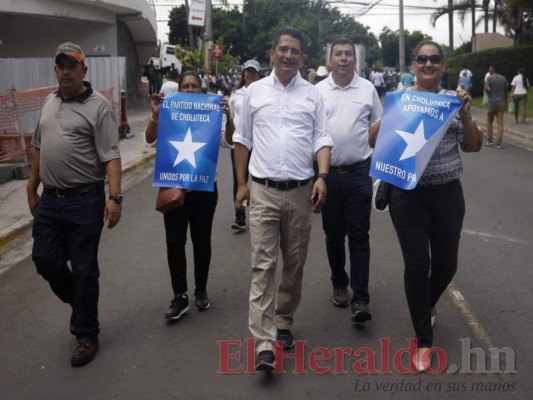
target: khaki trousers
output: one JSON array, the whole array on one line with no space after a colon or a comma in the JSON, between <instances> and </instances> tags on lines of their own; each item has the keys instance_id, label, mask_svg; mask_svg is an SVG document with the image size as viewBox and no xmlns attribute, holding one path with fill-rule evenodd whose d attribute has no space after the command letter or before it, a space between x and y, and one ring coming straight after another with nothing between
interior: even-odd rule
<instances>
[{"instance_id":1,"label":"khaki trousers","mask_svg":"<svg viewBox=\"0 0 533 400\"><path fill-rule=\"evenodd\" d=\"M293 316L300 302L301 296L303 269L307 254L312 222L312 202L310 198L312 190L312 183L291 190L281 191L252 181L251 187L250 226L252 257L252 278L249 301L249 328L255 339L256 353L265 350L273 350L278 329L291 329L293 322ZM280 283L276 297L275 279L279 248L281 248L283 264Z\"/></svg>"},{"instance_id":2,"label":"khaki trousers","mask_svg":"<svg viewBox=\"0 0 533 400\"><path fill-rule=\"evenodd\" d=\"M506 109L505 105L502 107L489 107L487 115L487 140L492 143L493 139L493 123L494 117L496 117L497 125L497 133L496 144L501 146L503 136L503 132L504 116Z\"/></svg>"}]
</instances>

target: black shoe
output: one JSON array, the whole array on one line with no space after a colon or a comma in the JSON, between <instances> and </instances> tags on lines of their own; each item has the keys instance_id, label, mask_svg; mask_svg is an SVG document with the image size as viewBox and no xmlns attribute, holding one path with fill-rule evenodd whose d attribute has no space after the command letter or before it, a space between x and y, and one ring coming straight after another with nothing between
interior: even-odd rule
<instances>
[{"instance_id":1,"label":"black shoe","mask_svg":"<svg viewBox=\"0 0 533 400\"><path fill-rule=\"evenodd\" d=\"M196 309L199 311L203 311L207 310L210 306L210 302L206 291L204 290L202 291L196 291L195 295L196 299L195 301Z\"/></svg>"},{"instance_id":2,"label":"black shoe","mask_svg":"<svg viewBox=\"0 0 533 400\"><path fill-rule=\"evenodd\" d=\"M360 301L356 301L351 304L351 308L352 314L351 321L354 323L363 323L368 320L372 320L372 315L370 311L366 302Z\"/></svg>"},{"instance_id":3,"label":"black shoe","mask_svg":"<svg viewBox=\"0 0 533 400\"><path fill-rule=\"evenodd\" d=\"M349 292L347 288L334 288L333 296L332 301L335 306L340 307L347 307L350 303L350 299Z\"/></svg>"},{"instance_id":4,"label":"black shoe","mask_svg":"<svg viewBox=\"0 0 533 400\"><path fill-rule=\"evenodd\" d=\"M273 370L275 366L275 359L274 352L270 350L265 350L260 352L257 356L255 368L256 371L265 371L269 372L273 371Z\"/></svg>"},{"instance_id":5,"label":"black shoe","mask_svg":"<svg viewBox=\"0 0 533 400\"><path fill-rule=\"evenodd\" d=\"M184 314L189 310L188 301L188 296L185 294L177 294L171 302L170 305L165 314L165 318L175 320L177 320Z\"/></svg>"},{"instance_id":6,"label":"black shoe","mask_svg":"<svg viewBox=\"0 0 533 400\"><path fill-rule=\"evenodd\" d=\"M291 349L295 345L294 341L294 337L289 329L278 329L277 332L277 345L279 348L283 348L285 350Z\"/></svg>"},{"instance_id":7,"label":"black shoe","mask_svg":"<svg viewBox=\"0 0 533 400\"><path fill-rule=\"evenodd\" d=\"M85 365L91 362L94 358L99 348L99 344L97 340L93 341L79 343L71 359L71 367L77 367Z\"/></svg>"},{"instance_id":8,"label":"black shoe","mask_svg":"<svg viewBox=\"0 0 533 400\"><path fill-rule=\"evenodd\" d=\"M245 230L246 228L246 221L245 216L238 216L233 223L232 222L231 228L237 230Z\"/></svg>"}]
</instances>

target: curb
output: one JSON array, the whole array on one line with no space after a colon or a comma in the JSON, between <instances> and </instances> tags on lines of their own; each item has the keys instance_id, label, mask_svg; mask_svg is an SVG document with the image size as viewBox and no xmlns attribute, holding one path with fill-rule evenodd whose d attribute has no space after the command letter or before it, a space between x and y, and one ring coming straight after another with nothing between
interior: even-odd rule
<instances>
[{"instance_id":1,"label":"curb","mask_svg":"<svg viewBox=\"0 0 533 400\"><path fill-rule=\"evenodd\" d=\"M25 235L31 228L33 223L33 216L27 220L22 220L15 224L15 227L4 235L0 236L0 252L4 251L9 244L14 241L19 239Z\"/></svg>"},{"instance_id":2,"label":"curb","mask_svg":"<svg viewBox=\"0 0 533 400\"><path fill-rule=\"evenodd\" d=\"M24 219L17 222L10 231L0 236L0 252L4 251L10 243L19 239L25 235L31 228L33 224L33 217L29 217L26 219ZM122 170L122 175L127 174L135 170L149 162L155 158L155 151L153 151L142 156L142 157L135 160L127 164Z\"/></svg>"},{"instance_id":3,"label":"curb","mask_svg":"<svg viewBox=\"0 0 533 400\"><path fill-rule=\"evenodd\" d=\"M507 128L504 128L503 141L531 150L533 147L533 136ZM476 121L483 129L484 134L486 135L487 123L482 121Z\"/></svg>"}]
</instances>

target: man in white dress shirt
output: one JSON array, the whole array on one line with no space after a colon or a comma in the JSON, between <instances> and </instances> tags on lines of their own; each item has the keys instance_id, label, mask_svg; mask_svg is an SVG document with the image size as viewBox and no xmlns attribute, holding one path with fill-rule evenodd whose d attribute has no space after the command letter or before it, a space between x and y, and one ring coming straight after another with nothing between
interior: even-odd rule
<instances>
[{"instance_id":1,"label":"man in white dress shirt","mask_svg":"<svg viewBox=\"0 0 533 400\"><path fill-rule=\"evenodd\" d=\"M345 307L351 304L352 323L363 323L372 318L368 305L370 299L368 290L370 250L369 241L370 218L372 197L372 180L369 175L370 159L372 151L368 143L368 131L371 124L381 117L383 109L377 92L372 83L360 77L355 73L356 63L355 45L348 39L338 39L332 43L329 66L331 73L327 79L316 85L325 100L327 116L327 130L333 138L335 145L332 151L330 171L327 179L328 197L322 208L323 227L326 237L326 248L331 271L331 279L333 286L333 302L336 306ZM345 239L348 235L350 269L349 276L346 272ZM352 287L353 295L349 296L348 285Z\"/></svg>"},{"instance_id":2,"label":"man in white dress shirt","mask_svg":"<svg viewBox=\"0 0 533 400\"><path fill-rule=\"evenodd\" d=\"M299 69L303 66L305 45L301 33L288 26L277 33L270 51L271 64L275 67L269 76L251 84L248 88L243 104L239 125L233 139L235 143L235 161L239 186L236 198L236 208L243 208L243 201L250 201L250 225L253 273L249 301L249 328L255 339L255 348L257 355L256 370L271 371L274 367L274 347L276 343L287 350L295 345L292 333L293 316L299 304L301 296L303 268L306 260L312 220L312 209L321 207L326 197L326 180L333 141L326 131L326 114L322 97L316 88L300 76ZM278 255L278 246L282 248L283 266L281 281L276 294L275 281L275 272ZM253 148L248 171L252 177L251 192L247 186L245 176L248 153ZM313 183L313 161L316 156L319 172L318 179Z\"/></svg>"}]
</instances>

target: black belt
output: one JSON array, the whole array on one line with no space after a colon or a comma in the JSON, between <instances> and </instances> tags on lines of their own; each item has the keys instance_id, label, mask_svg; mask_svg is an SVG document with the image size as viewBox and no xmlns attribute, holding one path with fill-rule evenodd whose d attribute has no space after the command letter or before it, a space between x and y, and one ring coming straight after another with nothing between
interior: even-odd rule
<instances>
[{"instance_id":1,"label":"black belt","mask_svg":"<svg viewBox=\"0 0 533 400\"><path fill-rule=\"evenodd\" d=\"M280 190L289 190L297 188L305 185L311 181L311 178L304 180L298 180L276 181L268 179L253 177L252 175L252 181L273 188Z\"/></svg>"},{"instance_id":2,"label":"black belt","mask_svg":"<svg viewBox=\"0 0 533 400\"><path fill-rule=\"evenodd\" d=\"M92 183L85 184L72 188L63 189L59 188L44 188L43 193L54 196L59 197L65 197L88 192L93 189L97 187L103 187L103 182L98 182Z\"/></svg>"},{"instance_id":3,"label":"black belt","mask_svg":"<svg viewBox=\"0 0 533 400\"><path fill-rule=\"evenodd\" d=\"M345 173L354 171L360 168L366 167L366 166L370 165L371 161L370 157L365 160L349 165L334 166L330 166L329 170L330 172Z\"/></svg>"}]
</instances>

